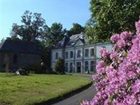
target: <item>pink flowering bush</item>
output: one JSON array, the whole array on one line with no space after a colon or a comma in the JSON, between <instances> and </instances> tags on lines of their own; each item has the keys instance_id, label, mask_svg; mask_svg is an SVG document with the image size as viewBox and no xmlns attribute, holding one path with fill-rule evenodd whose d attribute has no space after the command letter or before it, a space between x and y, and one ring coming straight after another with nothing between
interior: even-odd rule
<instances>
[{"instance_id":1,"label":"pink flowering bush","mask_svg":"<svg viewBox=\"0 0 140 105\"><path fill-rule=\"evenodd\" d=\"M126 31L119 34L116 34L111 37L111 40L114 45L114 46L111 52L107 51L106 49L102 49L100 53L101 53L101 59L98 63L96 67L97 71L97 74L93 76L93 80L95 81L95 85L97 93L91 101L85 101L80 105L140 105L140 20L135 24L136 28L136 34L132 34L131 32L126 32Z\"/></svg>"}]
</instances>

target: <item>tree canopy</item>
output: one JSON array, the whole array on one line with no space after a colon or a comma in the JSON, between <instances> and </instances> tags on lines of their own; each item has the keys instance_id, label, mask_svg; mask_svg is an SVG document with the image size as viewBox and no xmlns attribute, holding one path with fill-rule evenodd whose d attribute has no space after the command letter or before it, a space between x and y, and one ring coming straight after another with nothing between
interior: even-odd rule
<instances>
[{"instance_id":1,"label":"tree canopy","mask_svg":"<svg viewBox=\"0 0 140 105\"><path fill-rule=\"evenodd\" d=\"M42 35L43 31L43 27L45 26L45 20L42 18L40 13L33 13L29 11L25 11L23 15L22 17L21 15L22 20L21 18L22 25L18 25L15 23L13 24L12 29L12 37L14 37L19 36L22 40L26 40L29 41L34 40Z\"/></svg>"},{"instance_id":2,"label":"tree canopy","mask_svg":"<svg viewBox=\"0 0 140 105\"><path fill-rule=\"evenodd\" d=\"M103 40L107 40L113 33L117 33L122 31L127 30L134 32L135 21L139 19L140 13L140 0L91 0L90 4L91 18L88 23L87 27L87 31L86 31L89 37L90 36L95 42L94 38L95 39L99 41Z\"/></svg>"},{"instance_id":3,"label":"tree canopy","mask_svg":"<svg viewBox=\"0 0 140 105\"><path fill-rule=\"evenodd\" d=\"M63 39L65 34L66 34L66 29L63 29L63 25L60 23L53 23L50 28L49 26L44 32L44 36L43 39L45 46L52 46L52 47L56 45L59 41Z\"/></svg>"},{"instance_id":4,"label":"tree canopy","mask_svg":"<svg viewBox=\"0 0 140 105\"><path fill-rule=\"evenodd\" d=\"M70 36L76 34L78 34L85 31L85 27L84 27L77 23L73 23L73 25L71 29L69 30L68 31L68 35Z\"/></svg>"}]
</instances>

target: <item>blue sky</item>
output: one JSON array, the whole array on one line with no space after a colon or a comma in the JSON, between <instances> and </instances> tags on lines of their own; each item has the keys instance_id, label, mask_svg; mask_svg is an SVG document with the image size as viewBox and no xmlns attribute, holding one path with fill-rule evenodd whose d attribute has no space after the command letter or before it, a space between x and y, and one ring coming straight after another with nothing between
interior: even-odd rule
<instances>
[{"instance_id":1,"label":"blue sky","mask_svg":"<svg viewBox=\"0 0 140 105\"><path fill-rule=\"evenodd\" d=\"M63 26L63 27L68 29L72 27L72 23L78 23L82 25L84 25L90 17L90 10L89 12L90 3L89 5L90 0L0 0L0 40L9 36L11 28L13 23L17 23L20 24L21 17L26 9L32 12L42 13L42 17L46 20L46 24L50 26L51 24L55 22L59 22L64 25Z\"/></svg>"}]
</instances>

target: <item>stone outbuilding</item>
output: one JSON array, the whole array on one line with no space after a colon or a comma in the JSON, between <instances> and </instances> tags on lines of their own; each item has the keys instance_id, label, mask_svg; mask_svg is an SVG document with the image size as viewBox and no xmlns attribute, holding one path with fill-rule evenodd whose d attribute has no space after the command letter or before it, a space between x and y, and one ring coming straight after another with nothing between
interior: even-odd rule
<instances>
[{"instance_id":1,"label":"stone outbuilding","mask_svg":"<svg viewBox=\"0 0 140 105\"><path fill-rule=\"evenodd\" d=\"M13 72L17 69L19 68L23 68L29 66L36 65L40 65L42 52L41 48L36 44L37 43L32 42L17 40L13 40L9 39L7 40L6 40L2 43L0 45L0 69L1 71L5 71L9 72L9 71Z\"/></svg>"}]
</instances>

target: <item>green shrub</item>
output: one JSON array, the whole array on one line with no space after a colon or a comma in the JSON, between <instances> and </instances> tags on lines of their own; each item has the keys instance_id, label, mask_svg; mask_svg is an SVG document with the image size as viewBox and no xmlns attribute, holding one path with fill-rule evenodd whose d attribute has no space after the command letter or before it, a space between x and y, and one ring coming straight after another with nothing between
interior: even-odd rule
<instances>
[{"instance_id":1,"label":"green shrub","mask_svg":"<svg viewBox=\"0 0 140 105\"><path fill-rule=\"evenodd\" d=\"M65 70L64 64L64 60L60 58L59 58L56 63L55 66L55 71L60 74L65 74L64 70Z\"/></svg>"}]
</instances>

